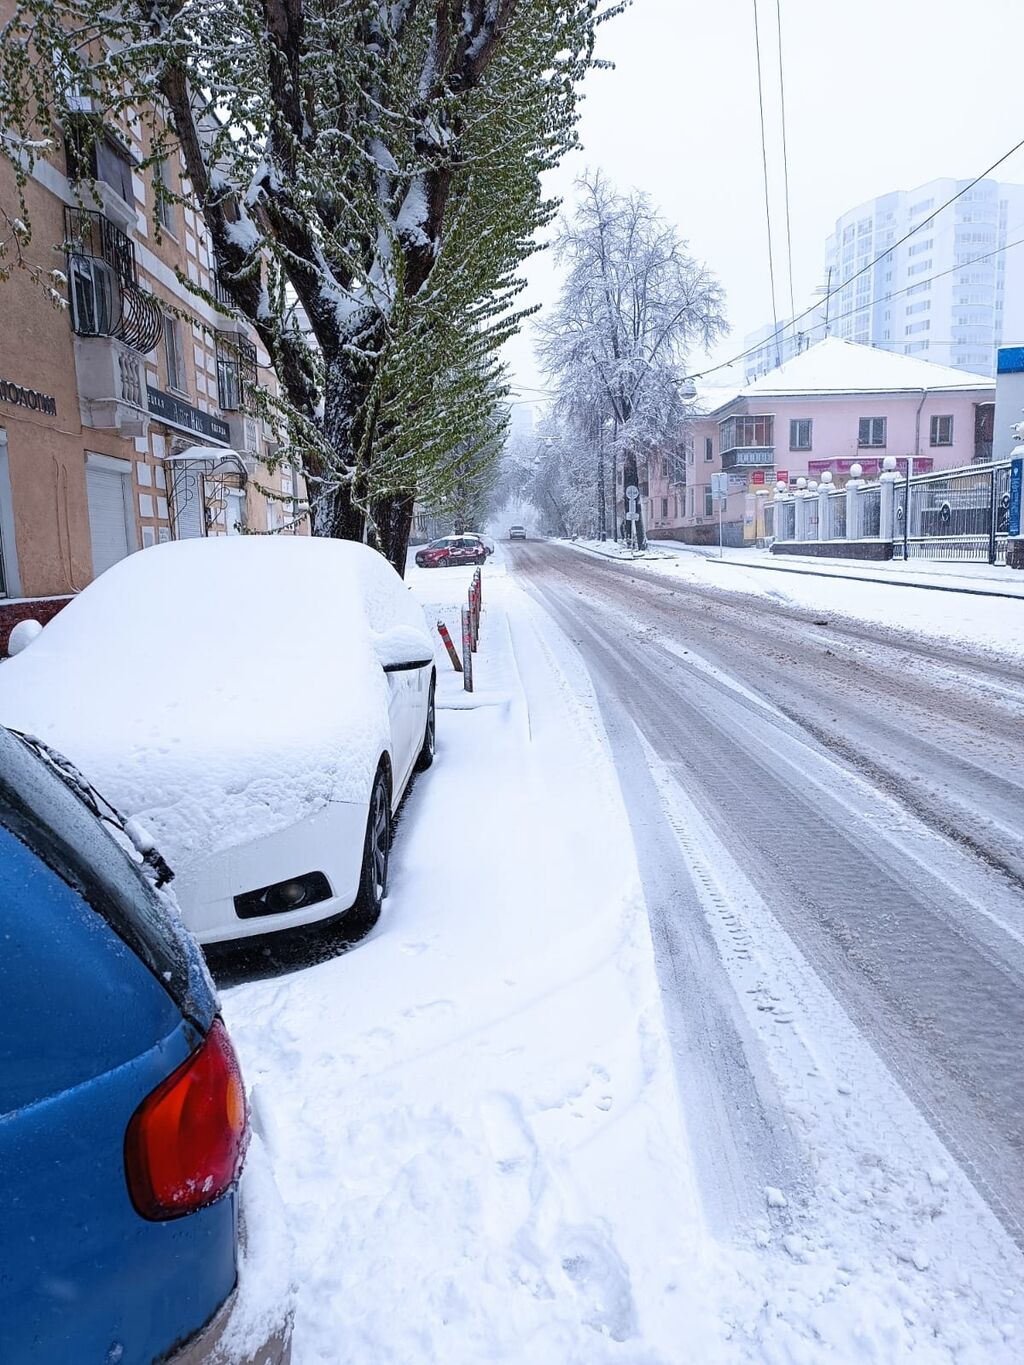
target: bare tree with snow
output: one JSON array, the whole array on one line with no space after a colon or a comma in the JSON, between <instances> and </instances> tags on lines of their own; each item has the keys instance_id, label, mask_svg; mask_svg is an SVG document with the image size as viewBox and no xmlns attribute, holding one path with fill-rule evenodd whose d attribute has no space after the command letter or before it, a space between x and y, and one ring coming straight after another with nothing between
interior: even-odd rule
<instances>
[{"instance_id":1,"label":"bare tree with snow","mask_svg":"<svg viewBox=\"0 0 1024 1365\"><path fill-rule=\"evenodd\" d=\"M0 35L0 145L23 181L37 160L54 154L73 122L79 136L98 135L98 108L112 125L136 129L150 165L178 148L188 180L163 194L199 208L212 239L219 278L236 311L256 328L284 389L293 457L304 464L315 533L358 539L370 534L401 567L416 496L436 500L493 441L493 416L505 387L496 351L519 323L517 271L555 207L541 196L540 178L574 142L577 85L591 62L595 27L627 0L197 0L20 0ZM32 231L23 206L17 221Z\"/></svg>"},{"instance_id":2,"label":"bare tree with snow","mask_svg":"<svg viewBox=\"0 0 1024 1365\"><path fill-rule=\"evenodd\" d=\"M687 411L687 359L695 349L706 350L725 330L723 290L714 275L691 255L674 227L666 223L643 192L620 193L600 171L586 174L579 182L581 195L572 218L562 223L554 244L557 257L567 270L559 301L539 323L538 357L557 389L559 410L581 425L585 413L593 414L596 431L607 416L612 419L623 483L640 485L640 470L650 453L677 436ZM638 543L646 543L642 518L637 522Z\"/></svg>"}]
</instances>

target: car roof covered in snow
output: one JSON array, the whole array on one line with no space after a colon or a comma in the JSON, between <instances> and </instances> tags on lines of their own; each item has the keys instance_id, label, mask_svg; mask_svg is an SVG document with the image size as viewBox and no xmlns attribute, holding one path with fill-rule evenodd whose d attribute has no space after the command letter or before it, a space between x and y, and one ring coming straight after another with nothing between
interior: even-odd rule
<instances>
[{"instance_id":1,"label":"car roof covered in snow","mask_svg":"<svg viewBox=\"0 0 1024 1365\"><path fill-rule=\"evenodd\" d=\"M389 564L368 546L317 538L246 536L196 539L148 548L109 568L47 625L27 649L0 667L0 721L35 734L68 756L123 814L139 817L175 870L185 870L195 857L283 828L333 800L364 800L388 736L387 682L374 651L374 633L403 629L433 654L422 611Z\"/></svg>"}]
</instances>

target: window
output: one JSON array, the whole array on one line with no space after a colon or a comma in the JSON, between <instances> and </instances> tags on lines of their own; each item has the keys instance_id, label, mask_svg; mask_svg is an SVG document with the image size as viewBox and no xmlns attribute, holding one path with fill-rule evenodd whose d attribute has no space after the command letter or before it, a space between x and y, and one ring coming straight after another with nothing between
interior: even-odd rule
<instances>
[{"instance_id":1,"label":"window","mask_svg":"<svg viewBox=\"0 0 1024 1365\"><path fill-rule=\"evenodd\" d=\"M172 234L176 234L176 205L166 196L171 192L169 169L166 158L162 158L154 165L153 178L157 217L160 224Z\"/></svg>"},{"instance_id":2,"label":"window","mask_svg":"<svg viewBox=\"0 0 1024 1365\"><path fill-rule=\"evenodd\" d=\"M932 248L934 239L928 239L924 241L916 243L908 248L908 256L918 255Z\"/></svg>"},{"instance_id":3,"label":"window","mask_svg":"<svg viewBox=\"0 0 1024 1365\"><path fill-rule=\"evenodd\" d=\"M886 443L886 418L882 417L859 418L858 446L863 447L884 447Z\"/></svg>"},{"instance_id":4,"label":"window","mask_svg":"<svg viewBox=\"0 0 1024 1365\"><path fill-rule=\"evenodd\" d=\"M934 198L921 201L910 208L910 212L911 216L915 216L920 213L923 213L932 208L934 204Z\"/></svg>"},{"instance_id":5,"label":"window","mask_svg":"<svg viewBox=\"0 0 1024 1365\"><path fill-rule=\"evenodd\" d=\"M929 311L931 307L931 299L926 300L922 300L907 306L906 311L907 315L911 315Z\"/></svg>"},{"instance_id":6,"label":"window","mask_svg":"<svg viewBox=\"0 0 1024 1365\"><path fill-rule=\"evenodd\" d=\"M68 257L69 271L69 290L73 329L80 336L110 336L114 334L120 321L120 309L114 272L106 262L95 256L73 255Z\"/></svg>"},{"instance_id":7,"label":"window","mask_svg":"<svg viewBox=\"0 0 1024 1365\"><path fill-rule=\"evenodd\" d=\"M669 501L667 497L663 497L661 500L661 516L664 520L668 515L669 509Z\"/></svg>"},{"instance_id":8,"label":"window","mask_svg":"<svg viewBox=\"0 0 1024 1365\"><path fill-rule=\"evenodd\" d=\"M932 258L926 260L915 264L908 267L907 272L907 276L924 273L932 268Z\"/></svg>"},{"instance_id":9,"label":"window","mask_svg":"<svg viewBox=\"0 0 1024 1365\"><path fill-rule=\"evenodd\" d=\"M790 451L810 450L812 446L812 419L792 419L790 423Z\"/></svg>"},{"instance_id":10,"label":"window","mask_svg":"<svg viewBox=\"0 0 1024 1365\"><path fill-rule=\"evenodd\" d=\"M713 438L709 436L705 437L704 452L705 461L711 461L714 455L713 448Z\"/></svg>"},{"instance_id":11,"label":"window","mask_svg":"<svg viewBox=\"0 0 1024 1365\"><path fill-rule=\"evenodd\" d=\"M219 331L215 334L216 348L217 386L219 407L225 411L243 411L246 406L248 392L257 385L257 355L255 345L240 333Z\"/></svg>"},{"instance_id":12,"label":"window","mask_svg":"<svg viewBox=\"0 0 1024 1365\"><path fill-rule=\"evenodd\" d=\"M186 384L180 325L178 320L165 315L163 322L164 334L164 345L168 388L185 393Z\"/></svg>"},{"instance_id":13,"label":"window","mask_svg":"<svg viewBox=\"0 0 1024 1365\"><path fill-rule=\"evenodd\" d=\"M693 487L688 488L688 515L692 518L695 513L695 491Z\"/></svg>"},{"instance_id":14,"label":"window","mask_svg":"<svg viewBox=\"0 0 1024 1365\"><path fill-rule=\"evenodd\" d=\"M69 179L76 180L88 179L103 182L129 204L134 204L134 193L132 185L132 158L113 130L103 128L94 116L76 116L66 130L65 144Z\"/></svg>"},{"instance_id":15,"label":"window","mask_svg":"<svg viewBox=\"0 0 1024 1365\"><path fill-rule=\"evenodd\" d=\"M703 516L713 516L713 505L712 492L710 486L704 488L704 509Z\"/></svg>"},{"instance_id":16,"label":"window","mask_svg":"<svg viewBox=\"0 0 1024 1365\"><path fill-rule=\"evenodd\" d=\"M930 320L925 320L910 324L905 327L905 335L910 335L919 333L930 330Z\"/></svg>"},{"instance_id":17,"label":"window","mask_svg":"<svg viewBox=\"0 0 1024 1365\"><path fill-rule=\"evenodd\" d=\"M666 479L669 477L669 463L667 459L662 459L661 466L662 477Z\"/></svg>"},{"instance_id":18,"label":"window","mask_svg":"<svg viewBox=\"0 0 1024 1365\"><path fill-rule=\"evenodd\" d=\"M932 416L930 420L930 445L934 447L943 446L951 446L953 442L953 416Z\"/></svg>"}]
</instances>

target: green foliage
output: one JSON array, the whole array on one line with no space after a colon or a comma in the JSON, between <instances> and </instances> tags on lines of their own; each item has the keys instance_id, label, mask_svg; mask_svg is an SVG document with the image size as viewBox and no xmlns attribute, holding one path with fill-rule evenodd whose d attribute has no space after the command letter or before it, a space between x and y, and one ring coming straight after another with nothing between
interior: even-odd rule
<instances>
[{"instance_id":1,"label":"green foliage","mask_svg":"<svg viewBox=\"0 0 1024 1365\"><path fill-rule=\"evenodd\" d=\"M574 143L578 85L591 63L595 27L623 5L599 9L599 0L396 0L388 4L348 0L22 0L0 37L0 122L4 150L22 176L57 142L87 95L107 123L134 130L151 164L178 151L189 181L166 195L199 206L211 236L220 278L239 316L253 324L271 356L285 395L280 415L306 471L317 532L359 536L376 508L412 494L434 502L462 481L467 463L485 459L494 447L494 415L506 390L496 352L521 321L519 269L556 208L541 195L540 178Z\"/></svg>"}]
</instances>

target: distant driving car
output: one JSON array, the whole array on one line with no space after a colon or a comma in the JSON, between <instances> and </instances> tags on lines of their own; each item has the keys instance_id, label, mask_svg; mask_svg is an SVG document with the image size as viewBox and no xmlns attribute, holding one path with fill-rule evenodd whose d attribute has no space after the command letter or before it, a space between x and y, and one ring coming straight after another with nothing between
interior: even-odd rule
<instances>
[{"instance_id":1,"label":"distant driving car","mask_svg":"<svg viewBox=\"0 0 1024 1365\"><path fill-rule=\"evenodd\" d=\"M239 1067L198 949L124 840L121 848L86 801L90 789L31 744L0 727L0 1187L4 1227L0 1290L0 1354L4 1361L52 1365L89 1361L179 1365L226 1359L219 1352L233 1332L238 1253L239 1177L248 1138L246 1102ZM231 1360L281 1365L289 1359L288 1323L269 1320L258 1350Z\"/></svg>"},{"instance_id":2,"label":"distant driving car","mask_svg":"<svg viewBox=\"0 0 1024 1365\"><path fill-rule=\"evenodd\" d=\"M527 535L526 528L521 525L515 525L509 528L508 536L509 540L517 540L515 539L527 540Z\"/></svg>"},{"instance_id":3,"label":"distant driving car","mask_svg":"<svg viewBox=\"0 0 1024 1365\"><path fill-rule=\"evenodd\" d=\"M415 557L416 564L420 567L445 567L449 565L472 564L482 564L486 559L489 552L479 536L460 535L440 538L417 551Z\"/></svg>"},{"instance_id":4,"label":"distant driving car","mask_svg":"<svg viewBox=\"0 0 1024 1365\"><path fill-rule=\"evenodd\" d=\"M421 609L390 564L374 550L351 542L305 537L221 537L172 542L127 557L100 576L60 613L23 652L0 667L0 721L34 733L69 756L122 812L141 821L178 875L175 885L185 922L203 944L231 940L344 915L343 930L355 938L376 922L386 890L392 818L415 769L428 768L434 755L434 655Z\"/></svg>"}]
</instances>

